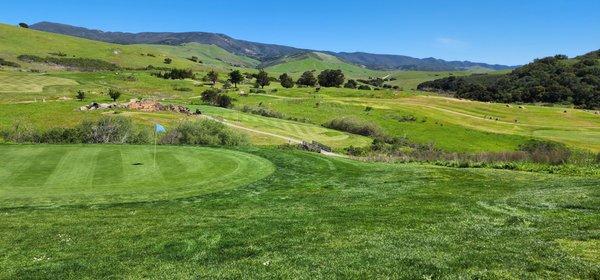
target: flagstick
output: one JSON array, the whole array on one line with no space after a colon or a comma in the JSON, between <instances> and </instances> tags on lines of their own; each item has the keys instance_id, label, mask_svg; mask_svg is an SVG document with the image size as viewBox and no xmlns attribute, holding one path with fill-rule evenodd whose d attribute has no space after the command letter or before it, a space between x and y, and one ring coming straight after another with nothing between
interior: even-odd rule
<instances>
[{"instance_id":1,"label":"flagstick","mask_svg":"<svg viewBox=\"0 0 600 280\"><path fill-rule=\"evenodd\" d=\"M156 141L157 137L157 133L155 130L154 135L155 133L154 146L154 168L156 168L156 151L157 139Z\"/></svg>"}]
</instances>

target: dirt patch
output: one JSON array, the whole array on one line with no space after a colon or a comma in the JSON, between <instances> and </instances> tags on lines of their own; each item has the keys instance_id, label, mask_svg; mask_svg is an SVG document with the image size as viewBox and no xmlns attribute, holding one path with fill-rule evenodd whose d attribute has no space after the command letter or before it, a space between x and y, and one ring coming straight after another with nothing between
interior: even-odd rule
<instances>
[{"instance_id":1,"label":"dirt patch","mask_svg":"<svg viewBox=\"0 0 600 280\"><path fill-rule=\"evenodd\" d=\"M96 110L115 109L126 109L147 112L162 112L166 111L191 115L192 113L189 108L180 105L168 104L163 104L157 101L153 100L139 100L133 99L126 103L98 103L94 102L90 104L78 108L82 111Z\"/></svg>"}]
</instances>

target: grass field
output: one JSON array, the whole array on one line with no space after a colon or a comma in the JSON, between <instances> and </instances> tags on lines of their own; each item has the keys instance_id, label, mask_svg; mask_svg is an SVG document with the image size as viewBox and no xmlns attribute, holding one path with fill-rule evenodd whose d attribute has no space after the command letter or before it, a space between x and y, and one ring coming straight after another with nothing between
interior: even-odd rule
<instances>
[{"instance_id":1,"label":"grass field","mask_svg":"<svg viewBox=\"0 0 600 280\"><path fill-rule=\"evenodd\" d=\"M290 58L286 58L273 62L275 65L270 66L265 69L266 71L274 73L276 75L283 73L287 73L296 78L300 76L303 72L316 69L317 73L326 69L340 69L349 77L359 78L378 77L387 75L388 72L384 71L375 71L345 62L331 55L326 54L324 53L314 52L312 53L304 54Z\"/></svg>"},{"instance_id":2,"label":"grass field","mask_svg":"<svg viewBox=\"0 0 600 280\"><path fill-rule=\"evenodd\" d=\"M575 147L600 152L600 116L588 111L559 107L548 107L529 105L521 106L467 101L444 97L386 92L348 90L344 89L322 89L318 94L311 89L295 89L266 94L238 98L239 106L247 105L256 106L260 104L289 116L310 119L312 123L321 124L339 116L352 116L379 124L390 135L405 136L414 141L424 143L434 143L440 148L457 151L497 151L514 150L521 143L532 137L547 139L565 143ZM414 116L416 121L397 121L404 116Z\"/></svg>"},{"instance_id":3,"label":"grass field","mask_svg":"<svg viewBox=\"0 0 600 280\"><path fill-rule=\"evenodd\" d=\"M243 121L240 125L303 140L316 140L339 148L349 145L362 146L368 139L324 129L320 126L334 117L351 116L379 124L388 134L407 137L413 141L421 143L433 143L440 148L452 151L498 151L515 150L520 144L533 137L561 142L573 147L600 152L600 116L592 112L563 107L549 107L530 105L512 105L476 102L406 91L371 91L336 88L324 88L318 93L309 88L284 89L275 84L268 87L267 94L240 96L235 90L228 93L236 98L235 109L240 110L244 105L263 106L282 113L286 116L307 119L307 124L243 114L241 120L235 111L204 107L215 116L236 121ZM45 122L45 108L54 112L67 124L76 123L83 115L75 109L89 101L109 102L108 88L119 88L123 93L121 100L132 98L167 99L171 102L186 104L198 97L208 86L196 83L191 80L165 80L151 76L149 72L139 71L83 73L55 72L45 75L5 71L0 73L0 103L7 103L0 112L6 119L0 120L0 126L8 124L17 119L43 124L56 125L61 123ZM43 100L58 100L65 97L73 99L78 88L85 90L88 96L85 102L70 101L63 105L39 102ZM279 144L287 142L277 138L254 134L253 142L259 144ZM411 115L417 120L404 122L397 119ZM161 115L152 116L144 114L145 119L164 119ZM248 93L249 85L244 84L239 89ZM38 100L37 104L11 104L17 102L32 102ZM176 91L185 87L189 91ZM134 77L128 81L126 77Z\"/></svg>"},{"instance_id":4,"label":"grass field","mask_svg":"<svg viewBox=\"0 0 600 280\"><path fill-rule=\"evenodd\" d=\"M110 44L0 24L0 58L21 64L22 68L2 67L0 75L0 279L452 279L600 279L600 174L595 152L600 152L600 116L597 112L574 109L570 107L473 102L415 90L419 83L452 75L459 76L487 70L441 72L372 70L317 52L293 56L266 63L233 54L215 46L192 43L176 46ZM380 127L389 136L405 137L412 142L434 145L446 152L490 152L513 151L532 138L556 141L582 151L542 150L541 155L572 157L558 165L529 160L485 163L435 158L434 164L367 162L377 156L358 158L304 152L287 143L316 140L343 154L348 146L369 147L374 139L323 127L325 123L340 117L351 117ZM254 73L264 66L272 78L286 72L295 78L307 70L341 69L347 78L391 77L399 89L358 90L342 88L283 88L274 80L260 93L249 93L255 79L248 79L226 92L234 101L229 109L199 104L202 92L214 87L201 79L210 69L220 72L215 88L222 89L231 68ZM46 130L52 127L69 127L104 116L121 116L149 129L155 124L162 124L174 142L190 143L230 131L190 125L176 130L172 129L184 120L213 119L249 136L251 146L213 147L94 144L61 145L4 143L10 141L77 143L91 134L95 141L116 132L123 139L140 129L115 122L88 124L85 130L55 130L27 139L29 129ZM202 114L133 111L127 109L79 111L81 106L95 102L110 102L109 88L122 92L119 103L133 98L157 100L164 104L180 104ZM98 72L67 71L59 66L16 61L21 53L46 57L57 53L71 57L102 59L128 69ZM132 70L150 65L193 70L197 78L181 80L164 79L151 75L158 70ZM268 117L242 112L245 105L271 111ZM507 157L532 156L534 152L506 153ZM84 101L74 100L77 90L87 93ZM172 64L163 64L166 57L173 58ZM189 61L193 55L203 63Z\"/></svg>"},{"instance_id":5,"label":"grass field","mask_svg":"<svg viewBox=\"0 0 600 280\"><path fill-rule=\"evenodd\" d=\"M41 145L21 146L2 145L0 151L4 159L0 164L0 206L9 207L38 205L45 206L73 204L93 204L161 200L199 195L211 192L218 192L252 182L262 178L273 172L273 166L266 160L240 152L207 148L166 147L161 145L156 151L156 161L154 161L154 148L150 146L119 146L113 145L91 146L45 146Z\"/></svg>"},{"instance_id":6,"label":"grass field","mask_svg":"<svg viewBox=\"0 0 600 280\"><path fill-rule=\"evenodd\" d=\"M0 93L14 92L18 93L29 92L38 93L43 91L45 87L51 86L70 85L79 85L74 80L49 76L47 75L39 75L27 74L16 72L0 72Z\"/></svg>"},{"instance_id":7,"label":"grass field","mask_svg":"<svg viewBox=\"0 0 600 280\"><path fill-rule=\"evenodd\" d=\"M45 57L51 55L48 53L56 53L60 52L70 57L94 58L111 62L123 67L138 68L143 68L149 65L160 67L165 66L183 68L193 68L199 70L211 68L217 68L222 70L229 69L232 63L242 66L251 66L257 63L254 60L229 53L215 46L195 44L180 46L128 45L111 44L74 37L0 24L0 57L27 66L43 70L51 70L57 67L51 66L38 65L17 61L18 55L29 54ZM203 60L202 64L187 60L192 56L196 56ZM162 63L167 56L173 60L171 64Z\"/></svg>"},{"instance_id":8,"label":"grass field","mask_svg":"<svg viewBox=\"0 0 600 280\"><path fill-rule=\"evenodd\" d=\"M314 140L334 148L342 148L350 146L362 147L370 145L372 141L370 138L338 131L312 124L266 117L243 113L238 111L208 106L190 106L193 108L198 108L204 113L213 116L218 116L236 125L267 132L298 140L302 140L310 142Z\"/></svg>"},{"instance_id":9,"label":"grass field","mask_svg":"<svg viewBox=\"0 0 600 280\"><path fill-rule=\"evenodd\" d=\"M1 146L2 154L10 156L1 169L3 198L0 202L0 268L0 279L38 278L69 279L94 278L209 278L263 279L284 278L311 279L319 278L490 279L596 279L600 273L598 242L599 198L598 179L479 169L457 169L408 164L371 164L325 157L304 152L269 149L244 148L239 151L198 148L161 147L158 163L162 173L175 174L185 169L174 166L174 158L220 165L219 154L227 166L240 154L253 167L265 167L264 175L241 179L248 184L212 186L211 192L187 187L156 202L151 192L163 192L182 185L160 181L152 186L138 186L136 178L144 182L152 179L132 174L134 167L128 162L149 160L148 146L25 146ZM121 155L122 180L133 180L133 189L144 190L134 194L131 189L107 188L107 183L115 180L114 154ZM87 165L97 163L97 168L80 177L79 166L67 167L64 159L77 157ZM210 177L188 165L190 177L179 180L200 184ZM15 172L26 181L14 181L6 172ZM152 169L145 164L141 168L153 178ZM270 163L276 171L265 178L255 181L271 171ZM50 198L52 207L42 207ZM120 199L136 201L124 204ZM103 183L94 185L94 178Z\"/></svg>"}]
</instances>

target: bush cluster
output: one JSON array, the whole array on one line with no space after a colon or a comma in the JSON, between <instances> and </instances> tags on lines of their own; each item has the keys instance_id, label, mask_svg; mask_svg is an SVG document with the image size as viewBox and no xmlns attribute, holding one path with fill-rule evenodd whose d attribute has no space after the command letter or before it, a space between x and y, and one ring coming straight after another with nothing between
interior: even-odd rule
<instances>
[{"instance_id":1,"label":"bush cluster","mask_svg":"<svg viewBox=\"0 0 600 280\"><path fill-rule=\"evenodd\" d=\"M257 115L268 117L284 119L284 115L282 113L263 107L253 107L246 105L244 105L243 109L242 107L242 112L249 113Z\"/></svg>"},{"instance_id":2,"label":"bush cluster","mask_svg":"<svg viewBox=\"0 0 600 280\"><path fill-rule=\"evenodd\" d=\"M317 78L319 85L325 87L337 87L341 86L344 82L345 78L343 72L340 70L326 69L319 74Z\"/></svg>"},{"instance_id":3,"label":"bush cluster","mask_svg":"<svg viewBox=\"0 0 600 280\"><path fill-rule=\"evenodd\" d=\"M179 123L177 126L167 132L160 140L160 144L185 145L209 145L218 146L216 145L232 146L245 145L249 143L248 139L246 135L235 132L231 130L225 125L219 122L210 120L198 120L196 121L187 121Z\"/></svg>"},{"instance_id":4,"label":"bush cluster","mask_svg":"<svg viewBox=\"0 0 600 280\"><path fill-rule=\"evenodd\" d=\"M171 69L171 70L164 72L160 72L152 73L151 75L161 78L166 79L193 79L196 77L191 69Z\"/></svg>"},{"instance_id":5,"label":"bush cluster","mask_svg":"<svg viewBox=\"0 0 600 280\"><path fill-rule=\"evenodd\" d=\"M61 66L82 71L112 71L120 69L116 64L110 63L99 59L83 58L52 57L41 57L33 55L27 55L19 55L17 58L21 61L32 63L39 63L52 64Z\"/></svg>"},{"instance_id":6,"label":"bush cluster","mask_svg":"<svg viewBox=\"0 0 600 280\"><path fill-rule=\"evenodd\" d=\"M94 121L87 120L74 127L69 128L61 127L56 127L45 130L40 130L18 122L10 129L0 131L0 137L5 141L16 143L37 143L60 144L148 144L153 143L153 134L151 129L134 125L129 118L104 116ZM159 143L163 144L184 145L218 145L235 146L248 144L247 135L232 131L223 124L213 120L183 121L160 137Z\"/></svg>"},{"instance_id":7,"label":"bush cluster","mask_svg":"<svg viewBox=\"0 0 600 280\"><path fill-rule=\"evenodd\" d=\"M600 108L600 50L579 57L572 61L568 61L566 56L560 55L538 59L531 63L516 69L505 75L473 75L466 77L458 77L452 76L422 83L417 88L421 90L451 92L457 97L481 101L516 102L571 103L579 107L591 109Z\"/></svg>"},{"instance_id":8,"label":"bush cluster","mask_svg":"<svg viewBox=\"0 0 600 280\"><path fill-rule=\"evenodd\" d=\"M0 58L0 66L6 66L18 68L21 66L17 63L5 60L2 58Z\"/></svg>"},{"instance_id":9,"label":"bush cluster","mask_svg":"<svg viewBox=\"0 0 600 280\"><path fill-rule=\"evenodd\" d=\"M233 101L231 97L227 95L222 93L220 90L214 89L208 89L201 93L201 100L206 104L226 108L233 106Z\"/></svg>"},{"instance_id":10,"label":"bush cluster","mask_svg":"<svg viewBox=\"0 0 600 280\"><path fill-rule=\"evenodd\" d=\"M381 128L376 124L359 120L353 117L344 117L331 120L322 126L333 129L361 135L365 136L376 137L382 137L384 134Z\"/></svg>"},{"instance_id":11,"label":"bush cluster","mask_svg":"<svg viewBox=\"0 0 600 280\"><path fill-rule=\"evenodd\" d=\"M514 164L527 162L551 165L560 165L568 163L576 163L582 165L595 164L593 157L587 153L577 153L574 159L573 154L566 146L553 142L538 140L531 140L521 145L518 151L469 153L446 151L436 148L434 144L422 144L413 142L404 137L393 137L383 136L374 139L371 146L362 148L354 147L347 148L346 151L349 155L364 157L375 160L411 162L413 161L434 163L440 165L458 167L482 167L489 164L508 163Z\"/></svg>"},{"instance_id":12,"label":"bush cluster","mask_svg":"<svg viewBox=\"0 0 600 280\"><path fill-rule=\"evenodd\" d=\"M265 90L261 89L252 88L248 91L251 93L263 93L261 94L268 93Z\"/></svg>"},{"instance_id":13,"label":"bush cluster","mask_svg":"<svg viewBox=\"0 0 600 280\"><path fill-rule=\"evenodd\" d=\"M541 162L553 164L561 164L566 163L571 155L571 151L563 144L554 142L545 141L532 139L527 142L520 145L518 150L526 152L530 155L532 161L537 162Z\"/></svg>"},{"instance_id":14,"label":"bush cluster","mask_svg":"<svg viewBox=\"0 0 600 280\"><path fill-rule=\"evenodd\" d=\"M130 120L126 118L105 116L95 121L91 121L87 120L72 128L56 127L45 130L34 129L33 127L20 123L15 124L11 129L1 131L2 138L6 141L18 143L48 143L52 144L97 143L130 144L142 144L151 142L151 133L149 130L134 126Z\"/></svg>"}]
</instances>

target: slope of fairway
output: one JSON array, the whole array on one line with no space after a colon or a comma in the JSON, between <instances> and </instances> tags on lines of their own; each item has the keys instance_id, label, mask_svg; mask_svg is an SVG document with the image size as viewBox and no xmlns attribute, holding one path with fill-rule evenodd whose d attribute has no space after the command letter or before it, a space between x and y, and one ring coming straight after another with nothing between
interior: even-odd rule
<instances>
[{"instance_id":1,"label":"slope of fairway","mask_svg":"<svg viewBox=\"0 0 600 280\"><path fill-rule=\"evenodd\" d=\"M407 94L391 94L384 91L365 91L331 88L322 89L317 95L312 89L295 88L291 90L279 91L275 94L253 95L237 99L239 106L255 106L259 104L288 116L310 119L313 124L323 124L334 118L345 116L350 116L378 124L389 134L395 136L405 136L413 141L421 143L433 143L440 148L452 151L504 151L517 149L519 145L531 138L539 138L561 142L577 148L600 151L600 115L587 111L569 108L477 102L444 97ZM410 121L403 120L406 116Z\"/></svg>"},{"instance_id":2,"label":"slope of fairway","mask_svg":"<svg viewBox=\"0 0 600 280\"><path fill-rule=\"evenodd\" d=\"M374 164L327 157L299 151L248 148L245 152L267 159L275 165L277 172L250 185L213 192L195 197L147 203L118 203L87 207L24 207L9 209L0 207L0 279L307 279L597 279L600 272L600 260L598 252L598 222L600 218L600 179L484 169L457 169L415 164ZM39 187L20 187L18 191L27 193L30 200L43 199L48 195ZM29 176L17 175L33 183L48 180L42 168L32 168ZM69 189L82 189L75 180L59 191L68 197ZM46 165L50 162L46 156L38 156L38 164ZM255 165L243 176L251 176L262 165ZM63 177L82 171L62 169ZM19 167L7 167L11 170L33 163L18 160ZM0 169L6 179L6 166ZM135 151L138 147L122 146Z\"/></svg>"},{"instance_id":3,"label":"slope of fairway","mask_svg":"<svg viewBox=\"0 0 600 280\"><path fill-rule=\"evenodd\" d=\"M358 135L342 132L335 130L312 124L293 121L250 114L228 109L210 106L196 106L203 112L212 116L220 117L233 124L251 129L258 130L299 140L310 142L314 140L334 148L344 148L350 146L356 146L360 147L370 145L372 141L370 138Z\"/></svg>"},{"instance_id":4,"label":"slope of fairway","mask_svg":"<svg viewBox=\"0 0 600 280\"><path fill-rule=\"evenodd\" d=\"M152 146L84 145L74 146L30 145L2 145L0 149L3 159L0 163L0 203L1 207L41 205L88 204L149 201L188 197L232 188L253 182L266 176L273 172L273 167L268 160L242 152L212 148L181 147L159 146L156 151L156 161L154 161L154 150Z\"/></svg>"},{"instance_id":5,"label":"slope of fairway","mask_svg":"<svg viewBox=\"0 0 600 280\"><path fill-rule=\"evenodd\" d=\"M588 149L594 151L600 151L600 116L589 111L569 108L536 106L532 105L511 105L495 103L488 103L433 96L416 96L407 98L401 98L394 100L371 100L366 103L364 99L361 104L369 104L385 106L391 109L411 111L416 115L442 120L449 123L465 127L469 129L502 134L541 138L564 143L574 147Z\"/></svg>"},{"instance_id":6,"label":"slope of fairway","mask_svg":"<svg viewBox=\"0 0 600 280\"><path fill-rule=\"evenodd\" d=\"M27 74L19 72L6 72L0 71L0 93L13 92L42 92L43 89L48 86L65 85L79 85L75 80L49 76L41 74Z\"/></svg>"}]
</instances>

